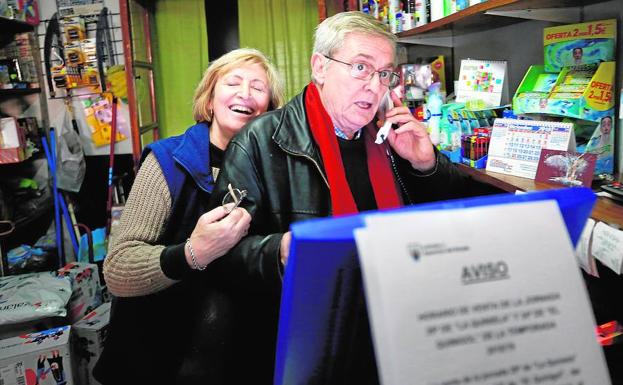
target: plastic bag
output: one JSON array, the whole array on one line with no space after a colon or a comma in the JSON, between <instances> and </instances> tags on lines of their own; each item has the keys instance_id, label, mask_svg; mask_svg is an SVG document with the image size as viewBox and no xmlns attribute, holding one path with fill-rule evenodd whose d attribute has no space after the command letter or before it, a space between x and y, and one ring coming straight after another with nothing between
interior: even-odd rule
<instances>
[{"instance_id":1,"label":"plastic bag","mask_svg":"<svg viewBox=\"0 0 623 385\"><path fill-rule=\"evenodd\" d=\"M92 231L92 237L94 260L93 262L98 262L103 261L106 256L107 250L107 241L106 237L105 228L99 228ZM80 262L91 262L89 259L88 250L90 246L88 242L87 234L83 234L80 240L80 244L78 260Z\"/></svg>"},{"instance_id":2,"label":"plastic bag","mask_svg":"<svg viewBox=\"0 0 623 385\"><path fill-rule=\"evenodd\" d=\"M55 316L66 316L66 306L72 294L71 282L68 277L57 277L55 272L46 272L42 273L28 274L0 278L0 325L11 324Z\"/></svg>"},{"instance_id":3,"label":"plastic bag","mask_svg":"<svg viewBox=\"0 0 623 385\"><path fill-rule=\"evenodd\" d=\"M65 109L62 120L62 124L57 125L57 156L56 164L57 184L58 188L68 191L79 192L80 188L85 176L86 168L84 153L80 140L79 134L73 128L69 115Z\"/></svg>"}]
</instances>

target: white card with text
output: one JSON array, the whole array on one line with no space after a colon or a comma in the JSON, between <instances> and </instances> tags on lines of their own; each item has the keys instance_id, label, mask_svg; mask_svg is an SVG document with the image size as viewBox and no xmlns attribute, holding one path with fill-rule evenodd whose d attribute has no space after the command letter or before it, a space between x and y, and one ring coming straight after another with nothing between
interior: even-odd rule
<instances>
[{"instance_id":1,"label":"white card with text","mask_svg":"<svg viewBox=\"0 0 623 385\"><path fill-rule=\"evenodd\" d=\"M588 297L567 231L555 201L539 201L458 209L421 211L366 217L366 228L357 232L356 237L378 366L383 384L461 385L494 384L610 384L607 367L595 334L595 324Z\"/></svg>"}]
</instances>

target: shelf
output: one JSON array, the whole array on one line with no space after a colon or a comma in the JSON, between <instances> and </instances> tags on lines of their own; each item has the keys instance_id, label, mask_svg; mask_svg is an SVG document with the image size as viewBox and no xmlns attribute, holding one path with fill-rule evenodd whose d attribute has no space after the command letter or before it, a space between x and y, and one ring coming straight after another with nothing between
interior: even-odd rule
<instances>
[{"instance_id":1,"label":"shelf","mask_svg":"<svg viewBox=\"0 0 623 385\"><path fill-rule=\"evenodd\" d=\"M18 96L34 94L42 92L40 88L29 88L27 89L0 89L0 98L4 98Z\"/></svg>"},{"instance_id":2,"label":"shelf","mask_svg":"<svg viewBox=\"0 0 623 385\"><path fill-rule=\"evenodd\" d=\"M34 30L35 26L31 24L27 23L23 21L12 19L0 16L0 30L4 33L12 33L29 32Z\"/></svg>"},{"instance_id":3,"label":"shelf","mask_svg":"<svg viewBox=\"0 0 623 385\"><path fill-rule=\"evenodd\" d=\"M562 186L543 182L537 182L530 179L502 174L484 170L485 169L476 169L460 164L456 165L464 172L479 181L496 187L508 192L513 193L518 190L525 191L530 191L551 189L562 188ZM599 197L591 215L593 219L623 228L623 205L605 197Z\"/></svg>"},{"instance_id":4,"label":"shelf","mask_svg":"<svg viewBox=\"0 0 623 385\"><path fill-rule=\"evenodd\" d=\"M560 22L578 22L581 18L581 6L605 2L610 0L489 0L485 2L477 4L433 22L397 34L399 42L451 46L451 37L457 34L486 30L516 23L525 19L533 19Z\"/></svg>"}]
</instances>

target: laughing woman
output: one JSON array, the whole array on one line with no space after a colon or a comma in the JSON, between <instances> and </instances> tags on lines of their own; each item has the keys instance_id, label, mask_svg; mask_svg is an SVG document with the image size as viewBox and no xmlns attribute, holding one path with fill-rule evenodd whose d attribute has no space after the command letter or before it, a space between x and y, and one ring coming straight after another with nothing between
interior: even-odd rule
<instances>
[{"instance_id":1,"label":"laughing woman","mask_svg":"<svg viewBox=\"0 0 623 385\"><path fill-rule=\"evenodd\" d=\"M242 324L236 317L236 297L227 291L226 279L211 266L246 234L251 218L247 211L229 204L207 211L208 203L226 147L233 136L250 120L268 110L280 107L283 103L283 89L276 69L261 52L253 49L240 49L229 52L210 64L196 90L193 102L193 115L197 123L180 136L165 139L147 146L142 157L142 162L119 225L112 234L108 254L104 264L104 274L109 290L114 296L110 331L104 352L93 373L103 384L204 383L216 384L228 383L229 369L238 349L235 328ZM261 268L261 262L249 257L245 269L250 273ZM239 368L244 369L244 363L237 362Z\"/></svg>"}]
</instances>

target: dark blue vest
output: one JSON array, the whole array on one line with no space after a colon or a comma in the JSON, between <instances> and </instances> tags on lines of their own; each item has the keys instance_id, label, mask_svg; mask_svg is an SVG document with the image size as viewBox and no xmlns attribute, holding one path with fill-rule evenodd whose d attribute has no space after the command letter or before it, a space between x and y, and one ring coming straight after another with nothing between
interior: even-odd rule
<instances>
[{"instance_id":1,"label":"dark blue vest","mask_svg":"<svg viewBox=\"0 0 623 385\"><path fill-rule=\"evenodd\" d=\"M231 307L229 298L217 290L205 290L201 285L201 280L214 281L209 268L202 276L195 273L191 276L162 291L147 296L126 298L114 298L109 333L105 348L94 371L96 377L102 384L175 383L188 384L212 379L214 384L225 383L224 360L226 344L219 340L227 337L232 326L227 309ZM214 186L209 157L209 126L205 123L199 123L189 128L183 135L160 140L144 148L141 163L151 151L155 156L163 172L171 195L172 205L160 244L167 246L183 244L193 231L199 217L208 210L209 199ZM210 327L206 328L204 319L210 320ZM202 336L203 329L211 333Z\"/></svg>"},{"instance_id":2,"label":"dark blue vest","mask_svg":"<svg viewBox=\"0 0 623 385\"><path fill-rule=\"evenodd\" d=\"M209 154L209 127L207 123L203 122L190 127L184 134L158 141L147 146L143 152L142 160L152 151L159 163L165 177L171 196L171 213L163 234L162 245L172 245L184 242L191 233L199 217L208 210L209 197L214 187L215 181L212 175Z\"/></svg>"}]
</instances>

